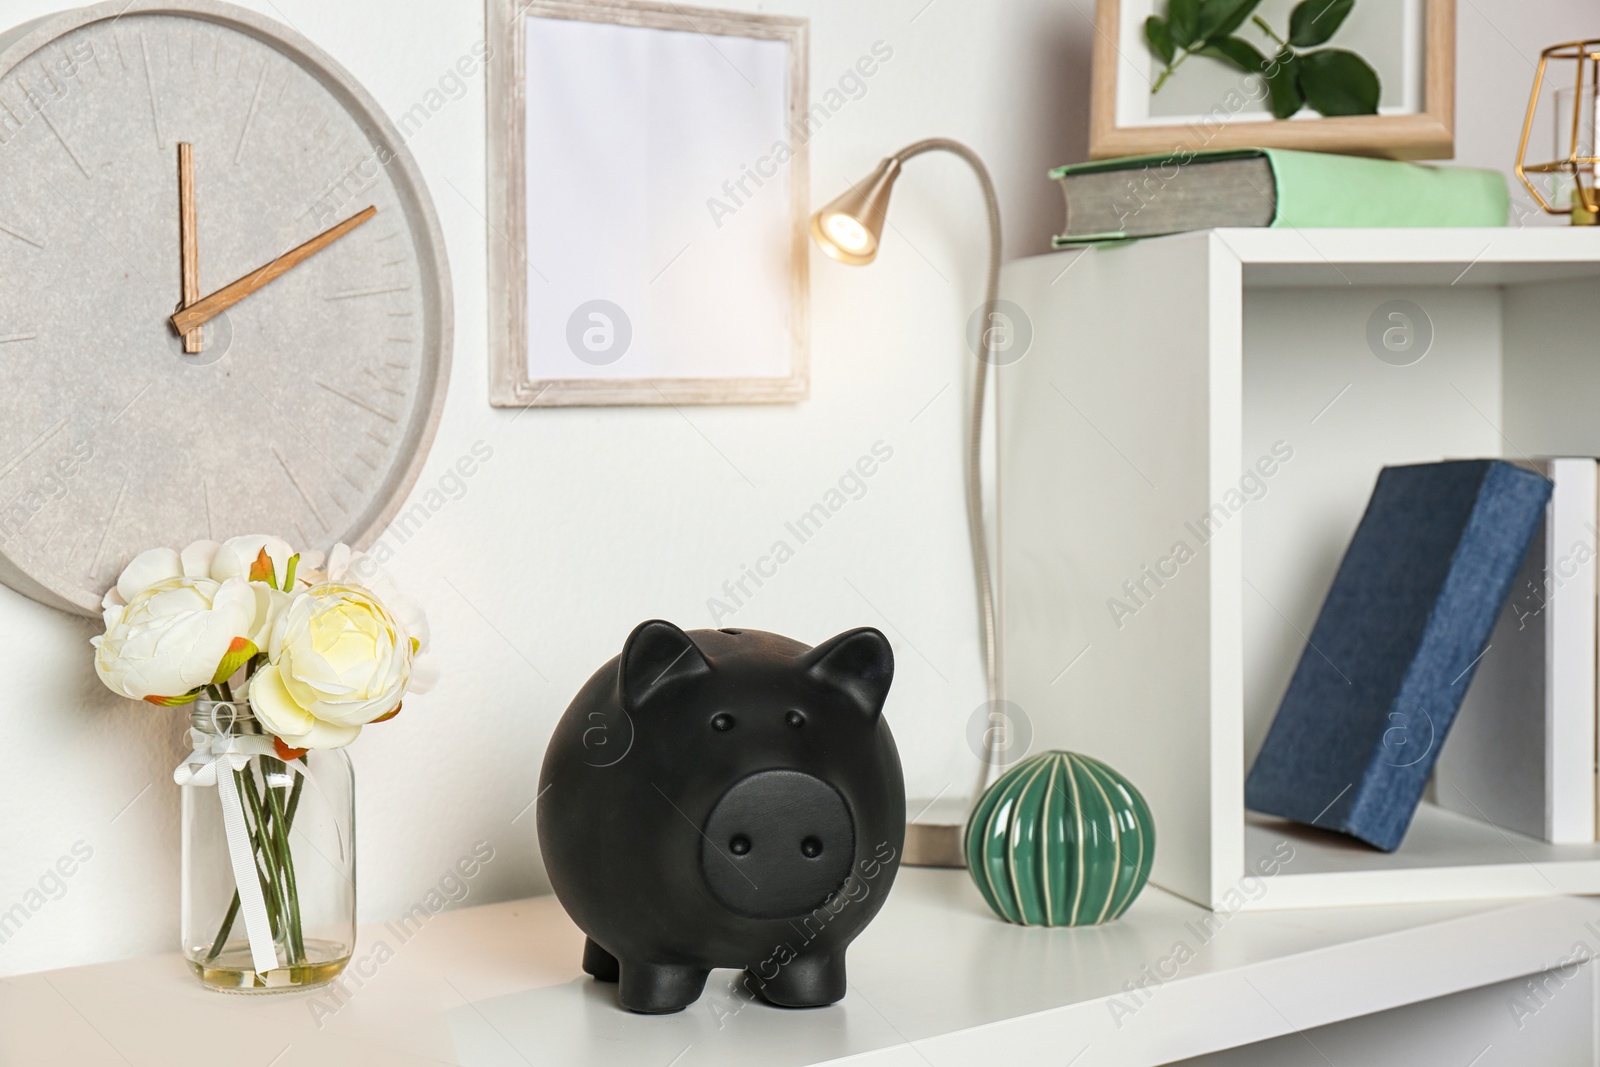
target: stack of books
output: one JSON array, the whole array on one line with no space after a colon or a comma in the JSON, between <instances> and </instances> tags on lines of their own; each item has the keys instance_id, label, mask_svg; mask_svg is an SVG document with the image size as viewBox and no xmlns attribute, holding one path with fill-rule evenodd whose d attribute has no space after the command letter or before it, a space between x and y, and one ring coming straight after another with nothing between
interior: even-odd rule
<instances>
[{"instance_id":1,"label":"stack of books","mask_svg":"<svg viewBox=\"0 0 1600 1067\"><path fill-rule=\"evenodd\" d=\"M1438 167L1369 158L1264 148L1136 157L1064 166L1050 172L1065 194L1066 218L1062 231L1052 239L1056 247L1176 233L1215 227L1486 227L1506 225L1509 203L1506 181L1501 172L1463 167Z\"/></svg>"}]
</instances>

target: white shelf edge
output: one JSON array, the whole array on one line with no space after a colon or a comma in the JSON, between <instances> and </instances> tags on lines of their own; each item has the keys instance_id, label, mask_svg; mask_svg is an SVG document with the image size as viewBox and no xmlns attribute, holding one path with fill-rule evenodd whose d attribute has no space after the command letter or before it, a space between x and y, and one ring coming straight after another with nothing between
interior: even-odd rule
<instances>
[{"instance_id":1,"label":"white shelf edge","mask_svg":"<svg viewBox=\"0 0 1600 1067\"><path fill-rule=\"evenodd\" d=\"M1075 1061L1082 1067L1169 1063L1430 1000L1551 969L1569 958L1574 940L1585 935L1585 925L1600 919L1600 902L1569 897L1511 905L1411 929L1311 949L1268 961L1254 962L1164 983L1118 1027L1107 996L954 1032L828 1062L864 1067L925 1067L929 1064ZM1330 983L1330 974L1359 979Z\"/></svg>"},{"instance_id":2,"label":"white shelf edge","mask_svg":"<svg viewBox=\"0 0 1600 1067\"><path fill-rule=\"evenodd\" d=\"M1508 263L1550 262L1579 263L1600 261L1600 235L1562 227L1504 228L1322 229L1227 228L1201 232L1230 249L1245 264L1351 264Z\"/></svg>"},{"instance_id":3,"label":"white shelf edge","mask_svg":"<svg viewBox=\"0 0 1600 1067\"><path fill-rule=\"evenodd\" d=\"M1268 880L1270 890L1258 900L1247 900L1240 910L1263 911L1313 908L1531 899L1600 893L1600 860L1574 860L1535 864L1470 864L1452 867L1410 868L1382 871L1346 872L1323 872L1299 875L1281 872Z\"/></svg>"}]
</instances>

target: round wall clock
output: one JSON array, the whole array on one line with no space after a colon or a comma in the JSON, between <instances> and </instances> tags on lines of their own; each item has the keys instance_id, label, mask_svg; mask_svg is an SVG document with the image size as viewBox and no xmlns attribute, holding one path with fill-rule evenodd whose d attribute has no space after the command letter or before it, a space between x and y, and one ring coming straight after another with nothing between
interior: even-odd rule
<instances>
[{"instance_id":1,"label":"round wall clock","mask_svg":"<svg viewBox=\"0 0 1600 1067\"><path fill-rule=\"evenodd\" d=\"M270 19L213 0L116 0L40 19L0 35L0 474L0 580L43 603L90 614L127 559L145 548L253 532L274 532L303 547L325 550L338 541L367 546L393 516L424 460L443 404L452 334L449 280L442 237L424 183L397 130L367 93L319 47Z\"/></svg>"}]
</instances>

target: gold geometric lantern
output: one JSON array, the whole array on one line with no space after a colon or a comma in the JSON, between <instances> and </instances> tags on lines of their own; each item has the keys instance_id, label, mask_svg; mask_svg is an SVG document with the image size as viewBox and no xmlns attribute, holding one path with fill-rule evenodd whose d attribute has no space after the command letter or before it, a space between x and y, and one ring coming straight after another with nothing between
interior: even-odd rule
<instances>
[{"instance_id":1,"label":"gold geometric lantern","mask_svg":"<svg viewBox=\"0 0 1600 1067\"><path fill-rule=\"evenodd\" d=\"M1515 173L1546 213L1571 215L1573 224L1593 224L1600 213L1600 190L1597 186L1597 120L1596 97L1600 84L1600 39L1590 39L1551 46L1541 52L1519 145ZM1555 127L1550 161L1528 163L1528 152L1541 92L1548 74L1555 91ZM1528 176L1532 174L1551 175L1550 197ZM1563 64L1572 63L1571 88L1563 87ZM1568 204L1558 206L1562 198L1557 190L1571 182Z\"/></svg>"}]
</instances>

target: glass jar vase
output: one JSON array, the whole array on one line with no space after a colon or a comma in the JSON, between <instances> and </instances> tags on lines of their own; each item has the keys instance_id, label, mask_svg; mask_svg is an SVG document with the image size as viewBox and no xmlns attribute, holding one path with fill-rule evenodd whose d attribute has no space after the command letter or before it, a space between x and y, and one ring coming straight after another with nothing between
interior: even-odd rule
<instances>
[{"instance_id":1,"label":"glass jar vase","mask_svg":"<svg viewBox=\"0 0 1600 1067\"><path fill-rule=\"evenodd\" d=\"M247 699L219 701L201 699L192 704L190 740L194 750L176 772L182 791L182 948L193 972L206 986L227 992L252 993L300 990L324 984L342 973L354 949L356 888L353 767L344 749L292 751L260 728Z\"/></svg>"}]
</instances>

